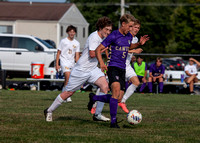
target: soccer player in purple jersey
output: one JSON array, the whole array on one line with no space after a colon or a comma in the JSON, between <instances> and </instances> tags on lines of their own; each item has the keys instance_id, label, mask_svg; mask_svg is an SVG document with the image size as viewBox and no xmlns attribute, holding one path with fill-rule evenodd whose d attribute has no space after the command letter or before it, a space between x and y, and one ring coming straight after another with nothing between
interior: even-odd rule
<instances>
[{"instance_id":1,"label":"soccer player in purple jersey","mask_svg":"<svg viewBox=\"0 0 200 143\"><path fill-rule=\"evenodd\" d=\"M133 37L132 36L128 31L132 30L135 18L132 15L128 14L124 14L120 19L120 23L121 25L119 29L114 31L99 45L95 51L96 51L96 55L98 60L100 64L100 69L101 67L102 71L107 70L107 74L109 79L109 86L111 87L112 95L112 96L108 94L100 96L97 96L92 93L90 95L90 100L88 104L88 110L90 111L94 103L94 102L99 101L109 103L110 105L111 124L110 127L113 128L119 128L116 117L117 113L118 103L118 99L119 101L121 100L124 93L125 87L125 77L126 59L128 52L129 48L130 50L134 48L135 48L140 45L140 43L132 44L131 42ZM106 48L104 47L109 47L110 53L109 51L108 67L104 64L100 51L104 49Z\"/></svg>"},{"instance_id":2,"label":"soccer player in purple jersey","mask_svg":"<svg viewBox=\"0 0 200 143\"><path fill-rule=\"evenodd\" d=\"M149 92L152 93L152 90L153 86L152 82L158 82L159 84L159 92L162 93L163 91L163 76L165 71L165 67L166 66L162 65L162 60L159 56L156 60L156 63L150 65L149 71L149 75L148 82Z\"/></svg>"}]
</instances>

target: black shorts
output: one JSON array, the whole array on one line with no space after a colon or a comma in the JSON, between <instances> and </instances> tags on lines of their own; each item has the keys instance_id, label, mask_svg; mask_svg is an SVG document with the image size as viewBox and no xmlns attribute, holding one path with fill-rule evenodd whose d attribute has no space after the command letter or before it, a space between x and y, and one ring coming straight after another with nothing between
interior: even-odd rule
<instances>
[{"instance_id":1,"label":"black shorts","mask_svg":"<svg viewBox=\"0 0 200 143\"><path fill-rule=\"evenodd\" d=\"M120 84L120 89L124 91L125 91L125 71L126 73L125 69L117 68L119 67L110 66L109 68L108 66L108 71L107 73L109 81L109 85L111 88L112 83L115 82L119 82Z\"/></svg>"}]
</instances>

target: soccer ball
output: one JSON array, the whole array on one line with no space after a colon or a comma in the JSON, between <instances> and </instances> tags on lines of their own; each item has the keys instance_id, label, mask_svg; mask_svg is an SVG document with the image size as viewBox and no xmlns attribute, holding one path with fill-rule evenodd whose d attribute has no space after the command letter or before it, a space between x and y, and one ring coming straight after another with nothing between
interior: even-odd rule
<instances>
[{"instance_id":1,"label":"soccer ball","mask_svg":"<svg viewBox=\"0 0 200 143\"><path fill-rule=\"evenodd\" d=\"M139 124L142 120L142 115L139 111L135 110L131 110L127 115L127 119L128 123L133 124Z\"/></svg>"}]
</instances>

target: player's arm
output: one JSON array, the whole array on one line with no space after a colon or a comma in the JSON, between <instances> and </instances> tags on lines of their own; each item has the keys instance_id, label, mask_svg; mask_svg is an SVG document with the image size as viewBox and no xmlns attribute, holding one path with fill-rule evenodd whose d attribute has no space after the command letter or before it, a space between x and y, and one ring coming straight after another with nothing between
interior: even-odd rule
<instances>
[{"instance_id":1,"label":"player's arm","mask_svg":"<svg viewBox=\"0 0 200 143\"><path fill-rule=\"evenodd\" d=\"M144 78L146 79L147 75L147 70L145 70Z\"/></svg>"},{"instance_id":2,"label":"player's arm","mask_svg":"<svg viewBox=\"0 0 200 143\"><path fill-rule=\"evenodd\" d=\"M75 55L75 61L77 62L79 60L80 56L80 52L76 52Z\"/></svg>"},{"instance_id":3,"label":"player's arm","mask_svg":"<svg viewBox=\"0 0 200 143\"><path fill-rule=\"evenodd\" d=\"M199 68L200 66L200 62L199 62L195 59L193 58L188 59L191 60L196 63Z\"/></svg>"},{"instance_id":4,"label":"player's arm","mask_svg":"<svg viewBox=\"0 0 200 143\"><path fill-rule=\"evenodd\" d=\"M96 52L94 50L90 50L89 53L91 58L97 57L96 56ZM108 53L107 49L109 48L104 48L102 49L101 49L100 53L105 52L105 54L107 50L107 52L106 57Z\"/></svg>"},{"instance_id":5,"label":"player's arm","mask_svg":"<svg viewBox=\"0 0 200 143\"><path fill-rule=\"evenodd\" d=\"M153 77L152 72L149 72L149 77L153 78L154 76Z\"/></svg>"},{"instance_id":6,"label":"player's arm","mask_svg":"<svg viewBox=\"0 0 200 143\"><path fill-rule=\"evenodd\" d=\"M136 48L138 49L133 49L128 51L128 53L137 53L138 54L142 52L143 50L140 48Z\"/></svg>"},{"instance_id":7,"label":"player's arm","mask_svg":"<svg viewBox=\"0 0 200 143\"><path fill-rule=\"evenodd\" d=\"M147 74L147 64L145 62L145 73L144 77L146 80Z\"/></svg>"},{"instance_id":8,"label":"player's arm","mask_svg":"<svg viewBox=\"0 0 200 143\"><path fill-rule=\"evenodd\" d=\"M56 69L57 73L60 68L59 64L59 60L61 52L60 50L57 51L56 60Z\"/></svg>"},{"instance_id":9,"label":"player's arm","mask_svg":"<svg viewBox=\"0 0 200 143\"><path fill-rule=\"evenodd\" d=\"M90 50L89 53L90 57L92 58L96 57L95 52L94 50Z\"/></svg>"},{"instance_id":10,"label":"player's arm","mask_svg":"<svg viewBox=\"0 0 200 143\"><path fill-rule=\"evenodd\" d=\"M160 76L154 77L157 78L162 78L163 76L163 74L158 75Z\"/></svg>"},{"instance_id":11,"label":"player's arm","mask_svg":"<svg viewBox=\"0 0 200 143\"><path fill-rule=\"evenodd\" d=\"M105 53L108 60L109 53L108 52L108 46L105 51Z\"/></svg>"},{"instance_id":12,"label":"player's arm","mask_svg":"<svg viewBox=\"0 0 200 143\"><path fill-rule=\"evenodd\" d=\"M165 72L165 68L164 65L159 76L155 77L158 78L163 78L164 72Z\"/></svg>"},{"instance_id":13,"label":"player's arm","mask_svg":"<svg viewBox=\"0 0 200 143\"><path fill-rule=\"evenodd\" d=\"M103 71L107 70L107 66L105 65L101 54L103 50L107 49L101 44L100 44L95 51L97 59L99 62L101 70Z\"/></svg>"},{"instance_id":14,"label":"player's arm","mask_svg":"<svg viewBox=\"0 0 200 143\"><path fill-rule=\"evenodd\" d=\"M139 42L134 44L132 42L129 49L131 50L136 48L141 45L143 45L147 42L146 41L150 40L149 39L148 35L144 35L143 37L142 35Z\"/></svg>"},{"instance_id":15,"label":"player's arm","mask_svg":"<svg viewBox=\"0 0 200 143\"><path fill-rule=\"evenodd\" d=\"M190 71L185 71L186 75L191 76L193 75L188 72Z\"/></svg>"}]
</instances>

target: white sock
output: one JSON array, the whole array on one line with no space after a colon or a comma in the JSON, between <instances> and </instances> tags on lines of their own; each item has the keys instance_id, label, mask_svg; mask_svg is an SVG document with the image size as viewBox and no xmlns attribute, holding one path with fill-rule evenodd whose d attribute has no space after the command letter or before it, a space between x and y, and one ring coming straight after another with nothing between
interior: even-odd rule
<instances>
[{"instance_id":1,"label":"white sock","mask_svg":"<svg viewBox=\"0 0 200 143\"><path fill-rule=\"evenodd\" d=\"M96 95L99 95L100 89L99 87L96 91ZM93 103L93 108L96 108L97 104L97 103L96 101L94 105Z\"/></svg>"},{"instance_id":2,"label":"white sock","mask_svg":"<svg viewBox=\"0 0 200 143\"><path fill-rule=\"evenodd\" d=\"M100 88L98 88L96 92L96 95L100 95Z\"/></svg>"},{"instance_id":3,"label":"white sock","mask_svg":"<svg viewBox=\"0 0 200 143\"><path fill-rule=\"evenodd\" d=\"M125 103L128 98L133 94L137 87L138 86L136 86L133 84L131 84L127 89L123 97L121 102Z\"/></svg>"},{"instance_id":4,"label":"white sock","mask_svg":"<svg viewBox=\"0 0 200 143\"><path fill-rule=\"evenodd\" d=\"M103 102L97 101L97 103L95 115L97 115L101 114L102 111L105 103ZM106 94L102 92L99 92L99 96L104 95Z\"/></svg>"},{"instance_id":5,"label":"white sock","mask_svg":"<svg viewBox=\"0 0 200 143\"><path fill-rule=\"evenodd\" d=\"M60 96L60 93L57 97L48 109L48 111L47 109L48 113L51 113L59 107L64 101Z\"/></svg>"}]
</instances>

